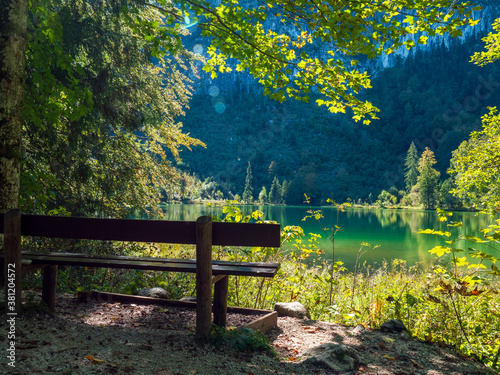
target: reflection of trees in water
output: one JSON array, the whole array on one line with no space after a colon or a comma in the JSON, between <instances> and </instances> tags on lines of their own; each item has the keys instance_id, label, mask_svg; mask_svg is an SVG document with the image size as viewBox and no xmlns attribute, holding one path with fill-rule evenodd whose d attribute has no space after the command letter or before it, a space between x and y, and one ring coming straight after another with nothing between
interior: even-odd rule
<instances>
[{"instance_id":1,"label":"reflection of trees in water","mask_svg":"<svg viewBox=\"0 0 500 375\"><path fill-rule=\"evenodd\" d=\"M378 220L380 224L381 227L383 228L396 225L400 227L405 225L401 219L401 212L394 210L390 210L380 209L378 210L374 210L373 212Z\"/></svg>"},{"instance_id":2,"label":"reflection of trees in water","mask_svg":"<svg viewBox=\"0 0 500 375\"><path fill-rule=\"evenodd\" d=\"M311 219L304 222L302 219L308 209L308 206L238 206L246 216L256 210L263 211L265 220L273 220L279 222L283 228L288 225L298 225L302 227L307 236L311 233L321 234L320 245L328 255L331 251L331 243L324 233L322 228L338 225L343 229L336 235L336 252L342 255L342 260L349 264L352 260L350 256L354 257L360 243L366 241L373 245L378 244L383 246L375 251L375 259L378 255L384 257L388 260L394 258L407 259L409 264L416 262L427 264L437 259L427 251L438 245L445 245L446 238L425 234L417 234L420 229L448 230L445 223L439 222L435 211L374 209L348 209L344 212L340 212L337 224L337 210L333 207L314 208L323 210L324 218L318 221ZM456 212L449 220L463 222L464 226L453 232L453 237L468 234L482 238L481 229L487 227L494 222L490 216L464 212ZM171 204L166 207L168 220L193 220L202 215L214 215L222 218L222 207L208 207L202 204L198 205L181 205ZM463 241L456 246L465 249L472 247L487 251L486 247L480 248L478 244Z\"/></svg>"}]
</instances>

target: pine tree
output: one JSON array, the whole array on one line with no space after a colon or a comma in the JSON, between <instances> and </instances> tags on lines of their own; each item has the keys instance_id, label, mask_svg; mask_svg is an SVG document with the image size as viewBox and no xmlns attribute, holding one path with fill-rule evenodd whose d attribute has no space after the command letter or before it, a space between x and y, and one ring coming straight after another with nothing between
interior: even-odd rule
<instances>
[{"instance_id":1,"label":"pine tree","mask_svg":"<svg viewBox=\"0 0 500 375\"><path fill-rule=\"evenodd\" d=\"M432 167L436 162L433 151L426 147L419 161L418 169L420 173L418 177L419 193L419 197L420 203L424 205L425 209L433 209L438 199L438 195L439 179L440 173Z\"/></svg>"},{"instance_id":2,"label":"pine tree","mask_svg":"<svg viewBox=\"0 0 500 375\"><path fill-rule=\"evenodd\" d=\"M268 177L267 175L268 180L266 181L270 181L276 176L277 172L277 165L275 161L272 161L269 166L268 169Z\"/></svg>"},{"instance_id":3,"label":"pine tree","mask_svg":"<svg viewBox=\"0 0 500 375\"><path fill-rule=\"evenodd\" d=\"M269 202L273 204L280 204L282 199L282 189L280 185L279 181L277 177L275 177L272 184L269 195Z\"/></svg>"},{"instance_id":4,"label":"pine tree","mask_svg":"<svg viewBox=\"0 0 500 375\"><path fill-rule=\"evenodd\" d=\"M406 191L409 193L412 187L417 184L418 178L418 158L417 149L414 143L412 142L408 150L407 155L405 161L405 175Z\"/></svg>"},{"instance_id":5,"label":"pine tree","mask_svg":"<svg viewBox=\"0 0 500 375\"><path fill-rule=\"evenodd\" d=\"M245 181L245 186L244 191L242 197L243 201L247 203L251 203L253 200L253 194L252 179L253 181L251 166L250 160L248 163L246 178Z\"/></svg>"},{"instance_id":6,"label":"pine tree","mask_svg":"<svg viewBox=\"0 0 500 375\"><path fill-rule=\"evenodd\" d=\"M285 204L287 203L287 199L290 183L286 180L284 180L282 184L282 188L281 190L282 194L282 198L281 200L283 204Z\"/></svg>"}]
</instances>

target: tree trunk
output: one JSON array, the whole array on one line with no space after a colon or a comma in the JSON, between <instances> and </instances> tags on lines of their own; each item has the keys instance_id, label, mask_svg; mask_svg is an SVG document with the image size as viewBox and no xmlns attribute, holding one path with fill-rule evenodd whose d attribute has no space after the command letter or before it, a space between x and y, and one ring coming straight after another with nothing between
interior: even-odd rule
<instances>
[{"instance_id":1,"label":"tree trunk","mask_svg":"<svg viewBox=\"0 0 500 375\"><path fill-rule=\"evenodd\" d=\"M26 28L28 0L0 0L0 213L18 208L20 184L21 140L22 121L21 117L24 92L24 69L27 38Z\"/></svg>"}]
</instances>

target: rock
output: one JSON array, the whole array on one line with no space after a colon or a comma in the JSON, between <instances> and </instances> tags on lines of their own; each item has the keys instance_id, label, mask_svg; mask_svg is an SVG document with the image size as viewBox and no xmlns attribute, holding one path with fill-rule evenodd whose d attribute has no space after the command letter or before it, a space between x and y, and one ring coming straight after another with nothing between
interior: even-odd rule
<instances>
[{"instance_id":1,"label":"rock","mask_svg":"<svg viewBox=\"0 0 500 375\"><path fill-rule=\"evenodd\" d=\"M358 335L362 333L364 330L365 332L365 328L362 324L358 324L353 330L352 332L354 335Z\"/></svg>"},{"instance_id":2,"label":"rock","mask_svg":"<svg viewBox=\"0 0 500 375\"><path fill-rule=\"evenodd\" d=\"M169 297L169 293L164 289L159 287L155 287L153 288L142 289L132 293L135 295L147 297L158 298L168 299Z\"/></svg>"},{"instance_id":3,"label":"rock","mask_svg":"<svg viewBox=\"0 0 500 375\"><path fill-rule=\"evenodd\" d=\"M278 312L278 316L282 317L283 316L287 316L299 318L310 317L308 310L299 302L291 302L289 303L285 302L275 303L274 310Z\"/></svg>"},{"instance_id":4,"label":"rock","mask_svg":"<svg viewBox=\"0 0 500 375\"><path fill-rule=\"evenodd\" d=\"M395 333L399 333L407 330L403 322L397 319L392 319L382 324L380 329L382 332Z\"/></svg>"},{"instance_id":5,"label":"rock","mask_svg":"<svg viewBox=\"0 0 500 375\"><path fill-rule=\"evenodd\" d=\"M359 364L358 354L355 349L342 344L326 343L319 346L309 349L302 354L301 359L305 359L303 363L319 364L341 373L355 370Z\"/></svg>"}]
</instances>

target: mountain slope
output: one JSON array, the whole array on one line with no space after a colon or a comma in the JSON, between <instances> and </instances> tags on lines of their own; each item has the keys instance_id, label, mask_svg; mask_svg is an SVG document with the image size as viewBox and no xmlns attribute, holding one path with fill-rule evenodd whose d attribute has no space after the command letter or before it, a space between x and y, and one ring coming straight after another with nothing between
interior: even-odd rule
<instances>
[{"instance_id":1,"label":"mountain slope","mask_svg":"<svg viewBox=\"0 0 500 375\"><path fill-rule=\"evenodd\" d=\"M434 43L432 49L420 50L403 60L396 61L395 67L381 70L373 80L373 88L364 93L365 97L381 109L380 119L367 126L356 123L346 115L333 115L313 103L285 102L281 104L264 97L256 90L248 85L247 77L235 75L211 82L193 98L190 109L183 120L185 130L206 143L207 149L196 149L190 153L184 153L181 168L196 174L202 179L214 177L227 197L243 191L247 161L251 162L253 171L255 198L264 184L268 192L274 175L291 182L287 203L301 203L305 192L317 203L329 197L341 202L347 198L367 200L370 194L376 197L382 190L394 186L401 190L404 186L404 158L411 141L415 142L420 153L428 146L434 151L438 162L437 166L444 178L452 151L476 129L480 127L480 117L488 106L493 106L500 101L500 76L497 63L481 69L468 62L472 53L483 48L479 36L473 36L464 41Z\"/></svg>"}]
</instances>

